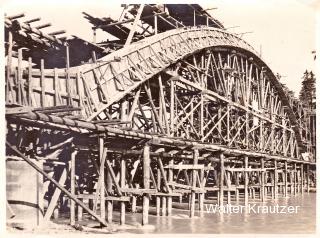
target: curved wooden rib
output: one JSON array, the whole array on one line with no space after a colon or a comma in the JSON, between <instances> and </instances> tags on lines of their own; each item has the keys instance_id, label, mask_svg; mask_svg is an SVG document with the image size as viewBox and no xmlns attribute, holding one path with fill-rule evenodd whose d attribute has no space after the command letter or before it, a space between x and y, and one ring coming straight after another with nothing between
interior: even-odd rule
<instances>
[{"instance_id":1,"label":"curved wooden rib","mask_svg":"<svg viewBox=\"0 0 320 238\"><path fill-rule=\"evenodd\" d=\"M125 96L144 82L178 61L205 48L220 47L233 48L244 51L253 57L253 61L266 68L266 73L272 85L277 91L290 119L291 125L295 133L299 147L303 147L296 118L291 108L290 103L281 85L271 70L258 56L252 47L242 39L225 31L208 27L193 27L173 30L150 37L147 41L142 40L127 47L113 53L101 59L99 63L80 67L82 72L83 79L90 87L92 97L95 105L90 110L95 112L88 116L86 120L93 120L108 107ZM117 58L121 61L116 62Z\"/></svg>"}]
</instances>

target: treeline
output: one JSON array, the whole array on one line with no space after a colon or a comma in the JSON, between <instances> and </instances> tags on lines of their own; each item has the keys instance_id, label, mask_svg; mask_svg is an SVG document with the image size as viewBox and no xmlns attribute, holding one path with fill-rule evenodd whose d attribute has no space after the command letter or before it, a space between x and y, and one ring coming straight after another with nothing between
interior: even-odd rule
<instances>
[{"instance_id":1,"label":"treeline","mask_svg":"<svg viewBox=\"0 0 320 238\"><path fill-rule=\"evenodd\" d=\"M306 70L303 75L302 87L301 88L299 95L299 99L306 108L311 108L315 109L316 105L316 87L315 83L316 79L315 74L311 71Z\"/></svg>"}]
</instances>

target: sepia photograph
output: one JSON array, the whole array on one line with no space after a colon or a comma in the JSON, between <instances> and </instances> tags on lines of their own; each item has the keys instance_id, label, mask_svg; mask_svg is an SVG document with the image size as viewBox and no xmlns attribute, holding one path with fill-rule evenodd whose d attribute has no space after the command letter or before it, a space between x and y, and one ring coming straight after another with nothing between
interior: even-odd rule
<instances>
[{"instance_id":1,"label":"sepia photograph","mask_svg":"<svg viewBox=\"0 0 320 238\"><path fill-rule=\"evenodd\" d=\"M317 41L317 12L320 8L320 2L316 0L222 0L183 2L174 1L134 3L98 0L86 1L6 0L1 3L3 25L2 86L2 97L4 116L1 123L3 154L2 209L4 236L103 235L169 235L257 235L276 234L286 235L307 234L316 237L317 225L316 121L316 85L318 56Z\"/></svg>"}]
</instances>

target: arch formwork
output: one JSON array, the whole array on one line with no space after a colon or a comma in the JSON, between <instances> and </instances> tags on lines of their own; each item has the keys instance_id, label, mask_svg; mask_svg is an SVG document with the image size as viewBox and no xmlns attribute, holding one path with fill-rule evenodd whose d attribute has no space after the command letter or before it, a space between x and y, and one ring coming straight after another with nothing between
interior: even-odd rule
<instances>
[{"instance_id":1,"label":"arch formwork","mask_svg":"<svg viewBox=\"0 0 320 238\"><path fill-rule=\"evenodd\" d=\"M172 214L172 207L183 207L190 210L190 218L198 211L203 215L205 203L229 204L243 202L247 205L251 198L264 200L308 191L312 183L310 170L315 170L314 158L310 155L308 160L302 157L302 153L310 152L305 143L310 136L305 124L305 114L300 104L289 97L281 84L271 70L248 43L228 31L206 26L196 26L173 29L139 40L90 63L64 69L45 69L42 60L40 69L33 69L31 64L26 68L11 69L6 78L7 127L7 156L30 157L40 159L49 166L55 180L60 180L61 185L65 184L71 200L70 213L71 225L76 223L76 208L78 213L78 220L82 219L83 209L105 225L113 220L113 209L120 212L120 223L124 225L126 209L134 213L141 204L143 214L142 223L147 225L149 206L155 206L157 215L167 216ZM50 192L44 219L49 220L58 202L61 187ZM199 203L199 210L194 206Z\"/></svg>"}]
</instances>

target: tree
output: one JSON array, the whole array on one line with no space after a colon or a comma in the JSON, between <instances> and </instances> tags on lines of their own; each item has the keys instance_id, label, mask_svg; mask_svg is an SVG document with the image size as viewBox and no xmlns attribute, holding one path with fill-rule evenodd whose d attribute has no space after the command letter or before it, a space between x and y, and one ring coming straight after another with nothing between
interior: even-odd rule
<instances>
[{"instance_id":1,"label":"tree","mask_svg":"<svg viewBox=\"0 0 320 238\"><path fill-rule=\"evenodd\" d=\"M316 107L315 106L315 95L316 97L315 79L316 79L314 73L311 71L307 72L309 71L306 70L303 75L303 78L301 90L299 96L300 101L307 107L312 108Z\"/></svg>"}]
</instances>

